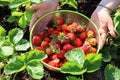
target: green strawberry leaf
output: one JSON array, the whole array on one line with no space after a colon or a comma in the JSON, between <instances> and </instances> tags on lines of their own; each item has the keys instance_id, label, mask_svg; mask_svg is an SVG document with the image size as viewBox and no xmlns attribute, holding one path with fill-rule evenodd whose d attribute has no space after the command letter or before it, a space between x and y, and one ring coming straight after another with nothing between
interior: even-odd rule
<instances>
[{"instance_id":1,"label":"green strawberry leaf","mask_svg":"<svg viewBox=\"0 0 120 80\"><path fill-rule=\"evenodd\" d=\"M9 16L7 20L11 23L19 20L19 18L14 16Z\"/></svg>"},{"instance_id":2,"label":"green strawberry leaf","mask_svg":"<svg viewBox=\"0 0 120 80\"><path fill-rule=\"evenodd\" d=\"M6 36L6 31L0 24L0 37L5 36Z\"/></svg>"},{"instance_id":3,"label":"green strawberry leaf","mask_svg":"<svg viewBox=\"0 0 120 80\"><path fill-rule=\"evenodd\" d=\"M107 65L104 72L105 76L105 80L120 80L120 69L119 69L116 67L110 64L108 65Z\"/></svg>"},{"instance_id":4,"label":"green strawberry leaf","mask_svg":"<svg viewBox=\"0 0 120 80\"><path fill-rule=\"evenodd\" d=\"M14 54L14 47L10 46L2 46L0 49L0 53L2 56L6 56L6 57L11 55Z\"/></svg>"},{"instance_id":5,"label":"green strawberry leaf","mask_svg":"<svg viewBox=\"0 0 120 80\"><path fill-rule=\"evenodd\" d=\"M39 61L35 60L31 60L27 65L27 67L26 68L28 73L32 78L37 79L41 79L42 78L44 74L44 70L42 65Z\"/></svg>"},{"instance_id":6,"label":"green strawberry leaf","mask_svg":"<svg viewBox=\"0 0 120 80\"><path fill-rule=\"evenodd\" d=\"M95 71L99 69L100 69L102 62L102 55L100 54L96 54L92 53L94 54L91 53L90 55L89 53L85 59L85 61L84 65L85 69L87 69L86 73L87 72L90 73Z\"/></svg>"},{"instance_id":7,"label":"green strawberry leaf","mask_svg":"<svg viewBox=\"0 0 120 80\"><path fill-rule=\"evenodd\" d=\"M11 15L14 16L20 17L21 16L24 14L23 12L13 11Z\"/></svg>"},{"instance_id":8,"label":"green strawberry leaf","mask_svg":"<svg viewBox=\"0 0 120 80\"><path fill-rule=\"evenodd\" d=\"M68 60L72 62L75 62L82 66L83 66L85 59L85 55L83 50L76 48L75 49L68 51L65 55L65 56L67 59Z\"/></svg>"},{"instance_id":9,"label":"green strawberry leaf","mask_svg":"<svg viewBox=\"0 0 120 80\"><path fill-rule=\"evenodd\" d=\"M76 0L60 0L60 3L63 5L67 4L75 8L76 9L78 9L78 4Z\"/></svg>"},{"instance_id":10,"label":"green strawberry leaf","mask_svg":"<svg viewBox=\"0 0 120 80\"><path fill-rule=\"evenodd\" d=\"M5 37L0 37L0 48L2 46L5 40Z\"/></svg>"},{"instance_id":11,"label":"green strawberry leaf","mask_svg":"<svg viewBox=\"0 0 120 80\"><path fill-rule=\"evenodd\" d=\"M82 79L75 76L67 76L66 79L69 80L82 80Z\"/></svg>"},{"instance_id":12,"label":"green strawberry leaf","mask_svg":"<svg viewBox=\"0 0 120 80\"><path fill-rule=\"evenodd\" d=\"M26 62L28 62L32 60L38 60L39 61L44 59L48 56L42 51L38 50L32 50L27 53L29 54L26 54Z\"/></svg>"},{"instance_id":13,"label":"green strawberry leaf","mask_svg":"<svg viewBox=\"0 0 120 80\"><path fill-rule=\"evenodd\" d=\"M5 70L4 70L6 74L12 74L18 72L19 72L25 69L27 67L24 65L25 59L25 55L21 55L23 56L15 56L14 58L10 59L10 60L6 66L5 65Z\"/></svg>"},{"instance_id":14,"label":"green strawberry leaf","mask_svg":"<svg viewBox=\"0 0 120 80\"><path fill-rule=\"evenodd\" d=\"M64 64L63 65L61 68L61 72L64 73L68 73L74 75L79 75L85 73L86 70L82 68L84 67L81 67L78 63L72 62L67 62Z\"/></svg>"},{"instance_id":15,"label":"green strawberry leaf","mask_svg":"<svg viewBox=\"0 0 120 80\"><path fill-rule=\"evenodd\" d=\"M18 25L22 28L26 28L27 23L26 22L26 16L24 15L22 16L21 16L18 22Z\"/></svg>"},{"instance_id":16,"label":"green strawberry leaf","mask_svg":"<svg viewBox=\"0 0 120 80\"><path fill-rule=\"evenodd\" d=\"M15 50L18 51L26 51L30 46L29 42L27 40L23 39L19 41L15 46Z\"/></svg>"},{"instance_id":17,"label":"green strawberry leaf","mask_svg":"<svg viewBox=\"0 0 120 80\"><path fill-rule=\"evenodd\" d=\"M18 28L13 28L15 29L10 30L8 34L9 38L10 36L10 41L15 44L16 44L23 38L23 34L24 34L22 30Z\"/></svg>"}]
</instances>

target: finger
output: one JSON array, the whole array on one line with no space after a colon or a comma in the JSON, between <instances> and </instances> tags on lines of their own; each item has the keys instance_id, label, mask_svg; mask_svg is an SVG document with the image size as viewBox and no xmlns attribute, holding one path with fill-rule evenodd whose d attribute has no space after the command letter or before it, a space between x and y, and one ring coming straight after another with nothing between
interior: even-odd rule
<instances>
[{"instance_id":1,"label":"finger","mask_svg":"<svg viewBox=\"0 0 120 80\"><path fill-rule=\"evenodd\" d=\"M102 41L101 50L103 48L106 41L106 37L107 37L106 33L102 33L101 35Z\"/></svg>"},{"instance_id":2,"label":"finger","mask_svg":"<svg viewBox=\"0 0 120 80\"><path fill-rule=\"evenodd\" d=\"M108 30L110 31L110 35L113 37L117 37L116 36L114 28L113 23L114 22L110 21L108 23Z\"/></svg>"},{"instance_id":3,"label":"finger","mask_svg":"<svg viewBox=\"0 0 120 80\"><path fill-rule=\"evenodd\" d=\"M34 14L33 13L32 19L30 25L30 31L32 27L36 20L42 15L39 10Z\"/></svg>"},{"instance_id":4,"label":"finger","mask_svg":"<svg viewBox=\"0 0 120 80\"><path fill-rule=\"evenodd\" d=\"M106 30L101 28L99 28L100 35L102 40L102 43L100 48L102 49L106 41L107 35L107 28Z\"/></svg>"},{"instance_id":5,"label":"finger","mask_svg":"<svg viewBox=\"0 0 120 80\"><path fill-rule=\"evenodd\" d=\"M35 10L42 8L40 7L43 6L44 2L42 2L38 4L34 4L28 8L28 9L32 11Z\"/></svg>"}]
</instances>

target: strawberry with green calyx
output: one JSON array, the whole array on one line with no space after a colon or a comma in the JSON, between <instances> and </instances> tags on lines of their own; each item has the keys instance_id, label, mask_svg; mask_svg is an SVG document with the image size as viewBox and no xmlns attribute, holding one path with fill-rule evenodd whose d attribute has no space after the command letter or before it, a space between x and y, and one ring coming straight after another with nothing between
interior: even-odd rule
<instances>
[{"instance_id":1,"label":"strawberry with green calyx","mask_svg":"<svg viewBox=\"0 0 120 80\"><path fill-rule=\"evenodd\" d=\"M97 49L91 46L90 48L89 46L89 53L96 53L97 51Z\"/></svg>"},{"instance_id":2,"label":"strawberry with green calyx","mask_svg":"<svg viewBox=\"0 0 120 80\"><path fill-rule=\"evenodd\" d=\"M64 43L66 39L66 35L62 32L60 32L58 36L58 40L62 43L63 41Z\"/></svg>"},{"instance_id":3,"label":"strawberry with green calyx","mask_svg":"<svg viewBox=\"0 0 120 80\"><path fill-rule=\"evenodd\" d=\"M48 47L49 48L46 48L45 52L47 55L51 55L53 53L52 49Z\"/></svg>"}]
</instances>

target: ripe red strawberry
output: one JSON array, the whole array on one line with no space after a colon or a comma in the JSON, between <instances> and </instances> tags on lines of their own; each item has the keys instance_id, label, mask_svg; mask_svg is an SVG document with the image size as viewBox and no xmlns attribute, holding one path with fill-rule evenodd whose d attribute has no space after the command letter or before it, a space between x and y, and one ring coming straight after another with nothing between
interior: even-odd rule
<instances>
[{"instance_id":1,"label":"ripe red strawberry","mask_svg":"<svg viewBox=\"0 0 120 80\"><path fill-rule=\"evenodd\" d=\"M95 37L95 32L94 34L93 30L88 30L87 32L87 36L88 38L93 37Z\"/></svg>"},{"instance_id":2,"label":"ripe red strawberry","mask_svg":"<svg viewBox=\"0 0 120 80\"><path fill-rule=\"evenodd\" d=\"M61 66L65 63L61 61L59 64L59 67L63 67Z\"/></svg>"},{"instance_id":3,"label":"ripe red strawberry","mask_svg":"<svg viewBox=\"0 0 120 80\"><path fill-rule=\"evenodd\" d=\"M63 59L66 52L67 51L62 50L58 53L57 54L58 58Z\"/></svg>"},{"instance_id":4,"label":"ripe red strawberry","mask_svg":"<svg viewBox=\"0 0 120 80\"><path fill-rule=\"evenodd\" d=\"M54 54L50 56L50 59L53 60L58 59L58 58L57 54Z\"/></svg>"},{"instance_id":5,"label":"ripe red strawberry","mask_svg":"<svg viewBox=\"0 0 120 80\"><path fill-rule=\"evenodd\" d=\"M76 47L80 47L83 43L81 39L77 38L75 40L75 45Z\"/></svg>"},{"instance_id":6,"label":"ripe red strawberry","mask_svg":"<svg viewBox=\"0 0 120 80\"><path fill-rule=\"evenodd\" d=\"M63 46L63 50L67 51L73 49L73 46L70 44L64 44Z\"/></svg>"},{"instance_id":7,"label":"ripe red strawberry","mask_svg":"<svg viewBox=\"0 0 120 80\"><path fill-rule=\"evenodd\" d=\"M78 32L82 32L83 30L81 26L79 25L75 27L76 31Z\"/></svg>"},{"instance_id":8,"label":"ripe red strawberry","mask_svg":"<svg viewBox=\"0 0 120 80\"><path fill-rule=\"evenodd\" d=\"M60 25L64 24L64 19L60 17L61 18L57 18L57 23Z\"/></svg>"},{"instance_id":9,"label":"ripe red strawberry","mask_svg":"<svg viewBox=\"0 0 120 80\"><path fill-rule=\"evenodd\" d=\"M63 24L61 27L62 31L67 31L68 24L67 26L67 24Z\"/></svg>"},{"instance_id":10,"label":"ripe red strawberry","mask_svg":"<svg viewBox=\"0 0 120 80\"><path fill-rule=\"evenodd\" d=\"M49 58L47 58L43 60L46 64L49 60Z\"/></svg>"},{"instance_id":11,"label":"ripe red strawberry","mask_svg":"<svg viewBox=\"0 0 120 80\"><path fill-rule=\"evenodd\" d=\"M53 33L54 29L55 28L51 27L49 28L48 29L48 33L51 34Z\"/></svg>"},{"instance_id":12,"label":"ripe red strawberry","mask_svg":"<svg viewBox=\"0 0 120 80\"><path fill-rule=\"evenodd\" d=\"M35 46L39 46L42 40L40 37L36 35L37 36L33 36L32 42Z\"/></svg>"},{"instance_id":13,"label":"ripe red strawberry","mask_svg":"<svg viewBox=\"0 0 120 80\"><path fill-rule=\"evenodd\" d=\"M74 40L75 38L75 34L71 33L68 33L66 36L67 39Z\"/></svg>"},{"instance_id":14,"label":"ripe red strawberry","mask_svg":"<svg viewBox=\"0 0 120 80\"><path fill-rule=\"evenodd\" d=\"M48 36L47 38L46 36L45 41L49 43L51 40Z\"/></svg>"},{"instance_id":15,"label":"ripe red strawberry","mask_svg":"<svg viewBox=\"0 0 120 80\"><path fill-rule=\"evenodd\" d=\"M48 61L48 65L52 65L51 66L59 68L59 59L55 59L55 60Z\"/></svg>"},{"instance_id":16,"label":"ripe red strawberry","mask_svg":"<svg viewBox=\"0 0 120 80\"><path fill-rule=\"evenodd\" d=\"M80 39L85 40L87 38L87 34L84 30L84 32L80 33Z\"/></svg>"}]
</instances>

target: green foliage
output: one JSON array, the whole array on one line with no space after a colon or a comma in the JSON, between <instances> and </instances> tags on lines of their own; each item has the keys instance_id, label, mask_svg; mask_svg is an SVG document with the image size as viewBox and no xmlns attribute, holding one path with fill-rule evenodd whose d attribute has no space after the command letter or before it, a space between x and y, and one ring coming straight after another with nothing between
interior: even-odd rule
<instances>
[{"instance_id":1,"label":"green foliage","mask_svg":"<svg viewBox=\"0 0 120 80\"><path fill-rule=\"evenodd\" d=\"M32 50L28 52L28 53L20 55L21 56L15 56L9 60L7 65L5 66L5 70L4 70L6 74L11 74L16 73L22 71L26 69L28 72L29 75L30 73L30 76L36 79L39 79L43 77L43 72L44 74L43 70L44 72L42 64L39 62L42 60L45 58L46 58L45 52L44 54L42 51L36 50Z\"/></svg>"},{"instance_id":2,"label":"green foliage","mask_svg":"<svg viewBox=\"0 0 120 80\"><path fill-rule=\"evenodd\" d=\"M0 32L3 31L1 34L0 41L0 57L5 58L3 57L8 57L16 53L14 52L17 51L25 51L30 47L29 43L30 42L24 39L22 39L24 34L22 30L18 28L11 29L8 33L8 35L6 34L6 30L2 27L1 26Z\"/></svg>"},{"instance_id":3,"label":"green foliage","mask_svg":"<svg viewBox=\"0 0 120 80\"><path fill-rule=\"evenodd\" d=\"M92 53L87 55L86 58L83 51L84 50L78 49L74 49L72 50L67 52L65 56L69 61L70 62L67 62L64 64L63 65L61 68L61 72L64 73L68 73L74 75L81 75L85 73L85 72L90 73L95 71L99 69L100 69L102 61L102 55L100 54L92 54Z\"/></svg>"},{"instance_id":4,"label":"green foliage","mask_svg":"<svg viewBox=\"0 0 120 80\"><path fill-rule=\"evenodd\" d=\"M104 72L105 76L105 80L120 80L120 69L119 69L116 67L110 64L108 65L107 65Z\"/></svg>"},{"instance_id":5,"label":"green foliage","mask_svg":"<svg viewBox=\"0 0 120 80\"><path fill-rule=\"evenodd\" d=\"M78 4L76 0L60 0L61 6L62 6L66 4L71 6L76 9L78 9Z\"/></svg>"},{"instance_id":6,"label":"green foliage","mask_svg":"<svg viewBox=\"0 0 120 80\"><path fill-rule=\"evenodd\" d=\"M66 79L69 80L83 80L74 76L67 76Z\"/></svg>"},{"instance_id":7,"label":"green foliage","mask_svg":"<svg viewBox=\"0 0 120 80\"><path fill-rule=\"evenodd\" d=\"M99 70L102 64L102 55L100 54L88 54L85 60L84 66L86 67L84 68L88 70L85 72L89 73L94 72L97 70Z\"/></svg>"}]
</instances>

